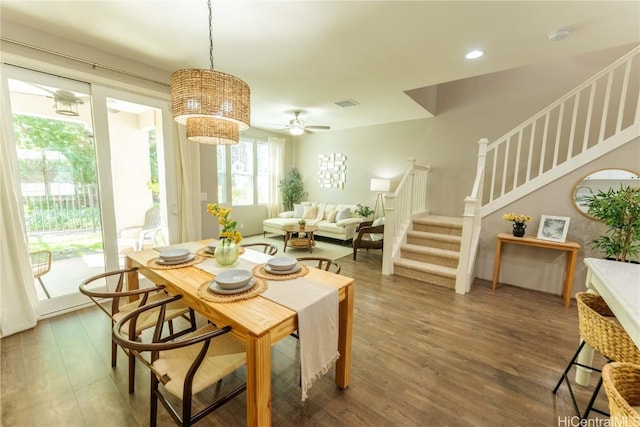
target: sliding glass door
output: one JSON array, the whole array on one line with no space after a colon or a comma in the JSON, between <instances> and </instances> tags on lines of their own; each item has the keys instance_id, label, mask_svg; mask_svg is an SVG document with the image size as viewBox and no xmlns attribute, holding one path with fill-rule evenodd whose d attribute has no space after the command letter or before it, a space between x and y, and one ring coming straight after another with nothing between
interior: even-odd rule
<instances>
[{"instance_id":1,"label":"sliding glass door","mask_svg":"<svg viewBox=\"0 0 640 427\"><path fill-rule=\"evenodd\" d=\"M79 283L87 277L123 266L123 254L128 250L140 249L167 243L171 225L167 217L167 191L164 140L168 103L21 68L3 65L3 83L7 89L11 114L7 128L12 129L13 141L1 142L15 145L15 161L19 169L20 181L15 191L20 194L29 248L32 258L34 280L42 315L87 303L87 298L77 292Z\"/></svg>"}]
</instances>

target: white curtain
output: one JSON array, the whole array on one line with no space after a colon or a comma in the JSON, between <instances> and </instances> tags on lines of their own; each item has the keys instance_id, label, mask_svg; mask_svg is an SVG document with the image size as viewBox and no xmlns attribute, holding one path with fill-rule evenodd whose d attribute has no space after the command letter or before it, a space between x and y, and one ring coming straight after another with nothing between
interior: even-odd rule
<instances>
[{"instance_id":1,"label":"white curtain","mask_svg":"<svg viewBox=\"0 0 640 427\"><path fill-rule=\"evenodd\" d=\"M177 146L175 151L176 155L177 187L177 212L179 225L178 242L198 240L202 239L200 204L200 163L199 159L200 153L199 144L186 139L185 127L174 123L174 141Z\"/></svg>"},{"instance_id":2,"label":"white curtain","mask_svg":"<svg viewBox=\"0 0 640 427\"><path fill-rule=\"evenodd\" d=\"M38 315L37 311L38 301L30 264L26 234L26 229L21 212L21 198L17 191L19 180L17 165L15 161L15 145L9 141L8 136L9 132L5 125L8 112L4 102L0 102L0 243L0 258L2 262L0 266L0 336L4 337L34 327L37 322Z\"/></svg>"},{"instance_id":3,"label":"white curtain","mask_svg":"<svg viewBox=\"0 0 640 427\"><path fill-rule=\"evenodd\" d=\"M280 182L284 175L284 153L285 139L278 137L268 137L268 141L270 149L271 170L269 188L269 194L268 217L271 218L277 217L280 212L282 204L282 198L279 186Z\"/></svg>"}]
</instances>

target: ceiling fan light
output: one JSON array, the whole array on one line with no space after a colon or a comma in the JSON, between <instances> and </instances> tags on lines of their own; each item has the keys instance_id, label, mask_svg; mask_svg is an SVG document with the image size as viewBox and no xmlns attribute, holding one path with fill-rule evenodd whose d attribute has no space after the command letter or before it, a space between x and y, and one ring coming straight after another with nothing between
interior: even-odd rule
<instances>
[{"instance_id":1,"label":"ceiling fan light","mask_svg":"<svg viewBox=\"0 0 640 427\"><path fill-rule=\"evenodd\" d=\"M65 100L60 100L55 100L54 108L56 113L61 115L70 116L79 116L78 103L72 102Z\"/></svg>"},{"instance_id":2,"label":"ceiling fan light","mask_svg":"<svg viewBox=\"0 0 640 427\"><path fill-rule=\"evenodd\" d=\"M230 121L216 118L206 117L186 118L186 135L188 140L199 143L221 145L232 145L239 143L239 128L238 124Z\"/></svg>"},{"instance_id":3,"label":"ceiling fan light","mask_svg":"<svg viewBox=\"0 0 640 427\"><path fill-rule=\"evenodd\" d=\"M301 135L304 133L304 128L298 125L292 125L289 129L289 133L292 135L296 136Z\"/></svg>"}]
</instances>

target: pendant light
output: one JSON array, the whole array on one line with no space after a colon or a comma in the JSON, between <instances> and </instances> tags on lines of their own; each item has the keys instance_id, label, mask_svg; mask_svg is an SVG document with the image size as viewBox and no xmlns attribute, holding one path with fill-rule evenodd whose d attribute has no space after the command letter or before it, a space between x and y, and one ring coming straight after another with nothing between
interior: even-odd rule
<instances>
[{"instance_id":1,"label":"pendant light","mask_svg":"<svg viewBox=\"0 0 640 427\"><path fill-rule=\"evenodd\" d=\"M239 139L239 132L248 129L250 124L250 88L245 82L234 76L214 70L213 53L212 18L212 9L211 0L208 0L209 20L209 47L210 69L185 69L174 72L171 77L171 91L173 116L176 121L187 126L187 136L189 140L207 143L222 144L237 143Z\"/></svg>"}]
</instances>

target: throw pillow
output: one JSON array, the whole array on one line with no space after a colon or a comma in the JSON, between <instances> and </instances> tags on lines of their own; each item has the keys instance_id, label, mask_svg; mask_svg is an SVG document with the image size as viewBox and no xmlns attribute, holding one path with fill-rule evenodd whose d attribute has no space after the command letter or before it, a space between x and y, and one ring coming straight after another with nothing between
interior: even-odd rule
<instances>
[{"instance_id":1,"label":"throw pillow","mask_svg":"<svg viewBox=\"0 0 640 427\"><path fill-rule=\"evenodd\" d=\"M338 213L338 211L336 210L332 210L327 216L326 220L330 223L335 223L336 221L336 217Z\"/></svg>"},{"instance_id":2,"label":"throw pillow","mask_svg":"<svg viewBox=\"0 0 640 427\"><path fill-rule=\"evenodd\" d=\"M302 217L304 210L304 206L301 204L294 204L294 213L293 217L296 218L302 218Z\"/></svg>"},{"instance_id":3,"label":"throw pillow","mask_svg":"<svg viewBox=\"0 0 640 427\"><path fill-rule=\"evenodd\" d=\"M317 215L317 206L305 206L304 209L302 216L303 219L315 219Z\"/></svg>"},{"instance_id":4,"label":"throw pillow","mask_svg":"<svg viewBox=\"0 0 640 427\"><path fill-rule=\"evenodd\" d=\"M344 208L337 213L335 220L338 221L352 217L351 216L351 212L350 208Z\"/></svg>"},{"instance_id":5,"label":"throw pillow","mask_svg":"<svg viewBox=\"0 0 640 427\"><path fill-rule=\"evenodd\" d=\"M378 241L383 239L385 235L376 233L371 233L370 236L370 240L373 241ZM385 224L384 223L384 217L377 219L373 221L372 226L373 227L381 225Z\"/></svg>"}]
</instances>

